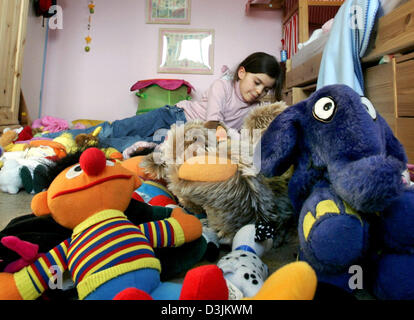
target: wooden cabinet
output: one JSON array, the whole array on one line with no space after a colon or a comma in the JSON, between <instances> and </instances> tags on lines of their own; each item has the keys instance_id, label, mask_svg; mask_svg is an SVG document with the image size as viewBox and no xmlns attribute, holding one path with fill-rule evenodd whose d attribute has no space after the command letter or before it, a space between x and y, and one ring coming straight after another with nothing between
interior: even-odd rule
<instances>
[{"instance_id":1,"label":"wooden cabinet","mask_svg":"<svg viewBox=\"0 0 414 320\"><path fill-rule=\"evenodd\" d=\"M316 86L316 84L312 84L304 87L293 87L288 90L283 91L283 99L288 105L292 105L297 103L308 98L315 90Z\"/></svg>"},{"instance_id":2,"label":"wooden cabinet","mask_svg":"<svg viewBox=\"0 0 414 320\"><path fill-rule=\"evenodd\" d=\"M412 54L410 58L412 58L402 62L400 58L396 60L396 85L398 104L397 113L398 117L414 117L414 54Z\"/></svg>"},{"instance_id":3,"label":"wooden cabinet","mask_svg":"<svg viewBox=\"0 0 414 320\"><path fill-rule=\"evenodd\" d=\"M29 0L0 0L0 92L0 127L12 126L18 124L18 116L20 100L21 79L21 75L23 60L23 54L26 32L26 26L29 4Z\"/></svg>"},{"instance_id":4,"label":"wooden cabinet","mask_svg":"<svg viewBox=\"0 0 414 320\"><path fill-rule=\"evenodd\" d=\"M393 79L393 75L395 75L395 62L390 62L392 63L378 65L365 69L364 75L365 91L366 96L370 99L378 113L386 120L395 134L396 122L396 114L397 106L395 86Z\"/></svg>"},{"instance_id":5,"label":"wooden cabinet","mask_svg":"<svg viewBox=\"0 0 414 320\"><path fill-rule=\"evenodd\" d=\"M403 145L406 151L410 163L414 163L414 53L410 53L396 58L393 58L390 63L386 64L377 65L366 69L364 74L366 95L373 104L376 109L385 119L390 126L396 136Z\"/></svg>"}]
</instances>

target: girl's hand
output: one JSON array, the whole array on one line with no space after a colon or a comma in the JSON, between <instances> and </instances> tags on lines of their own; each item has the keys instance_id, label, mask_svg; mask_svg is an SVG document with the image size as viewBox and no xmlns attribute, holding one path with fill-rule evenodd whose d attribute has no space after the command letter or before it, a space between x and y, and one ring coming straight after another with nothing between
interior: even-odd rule
<instances>
[{"instance_id":1,"label":"girl's hand","mask_svg":"<svg viewBox=\"0 0 414 320\"><path fill-rule=\"evenodd\" d=\"M207 121L204 125L205 128L210 129L217 129L217 128L220 124L220 122L218 121Z\"/></svg>"}]
</instances>

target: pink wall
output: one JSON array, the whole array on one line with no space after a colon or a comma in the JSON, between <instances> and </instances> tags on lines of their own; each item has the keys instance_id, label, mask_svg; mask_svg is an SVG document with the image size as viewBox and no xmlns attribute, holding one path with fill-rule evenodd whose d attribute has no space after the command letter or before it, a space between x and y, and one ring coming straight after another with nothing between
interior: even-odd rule
<instances>
[{"instance_id":1,"label":"pink wall","mask_svg":"<svg viewBox=\"0 0 414 320\"><path fill-rule=\"evenodd\" d=\"M24 50L24 55L22 75L22 80L21 84L23 93L28 110L29 117L33 120L39 116L39 109L42 74L42 70L44 54L44 46L47 28L43 25L42 17L35 16L34 6L30 5L28 15L26 40Z\"/></svg>"},{"instance_id":2,"label":"pink wall","mask_svg":"<svg viewBox=\"0 0 414 320\"><path fill-rule=\"evenodd\" d=\"M254 11L247 17L243 9L247 0L191 0L191 25L145 24L145 0L95 0L95 12L92 16L91 50L88 54L84 50L88 16L87 0L61 0L57 2L63 8L63 29L49 30L42 114L62 118L70 121L81 118L107 120L111 121L134 115L137 107L137 98L129 89L138 80L154 78L176 78L188 80L196 89L196 97L206 90L214 79L220 77L222 65L235 66L249 54L255 51L264 51L274 55L279 59L281 32L281 11ZM211 28L215 29L214 75L173 74L157 73L158 31L160 27L197 28Z\"/></svg>"}]
</instances>

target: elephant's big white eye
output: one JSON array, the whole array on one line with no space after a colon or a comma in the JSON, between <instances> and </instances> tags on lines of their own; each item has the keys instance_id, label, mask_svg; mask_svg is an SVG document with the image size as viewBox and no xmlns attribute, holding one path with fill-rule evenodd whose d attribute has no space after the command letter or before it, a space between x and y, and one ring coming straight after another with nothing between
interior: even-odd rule
<instances>
[{"instance_id":1,"label":"elephant's big white eye","mask_svg":"<svg viewBox=\"0 0 414 320\"><path fill-rule=\"evenodd\" d=\"M318 100L315 104L313 110L313 114L316 119L320 121L327 122L329 122L333 117L336 110L336 105L333 99L329 97L323 97Z\"/></svg>"},{"instance_id":2,"label":"elephant's big white eye","mask_svg":"<svg viewBox=\"0 0 414 320\"><path fill-rule=\"evenodd\" d=\"M72 179L82 174L83 172L83 171L80 165L76 165L67 171L66 176L67 179Z\"/></svg>"},{"instance_id":3,"label":"elephant's big white eye","mask_svg":"<svg viewBox=\"0 0 414 320\"><path fill-rule=\"evenodd\" d=\"M365 97L361 97L361 102L364 106L371 117L375 120L376 120L377 116L376 111L374 107L370 101L370 100Z\"/></svg>"}]
</instances>

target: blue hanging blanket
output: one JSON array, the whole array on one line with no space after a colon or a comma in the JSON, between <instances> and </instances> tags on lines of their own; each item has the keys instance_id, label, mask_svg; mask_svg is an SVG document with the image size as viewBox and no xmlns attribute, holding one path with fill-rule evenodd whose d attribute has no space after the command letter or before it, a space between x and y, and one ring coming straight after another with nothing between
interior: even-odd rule
<instances>
[{"instance_id":1,"label":"blue hanging blanket","mask_svg":"<svg viewBox=\"0 0 414 320\"><path fill-rule=\"evenodd\" d=\"M336 15L326 44L323 53L317 83L317 90L326 85L337 84L346 84L352 88L361 95L364 95L364 82L360 59L365 53L369 43L370 35L377 17L378 10L380 6L379 0L347 0L340 8Z\"/></svg>"}]
</instances>

